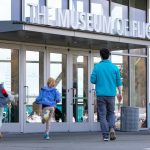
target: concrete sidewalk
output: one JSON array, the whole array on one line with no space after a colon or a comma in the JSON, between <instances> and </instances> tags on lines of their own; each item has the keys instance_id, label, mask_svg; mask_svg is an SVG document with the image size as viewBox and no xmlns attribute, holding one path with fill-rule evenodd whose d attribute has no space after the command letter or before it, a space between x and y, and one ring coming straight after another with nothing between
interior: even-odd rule
<instances>
[{"instance_id":1,"label":"concrete sidewalk","mask_svg":"<svg viewBox=\"0 0 150 150\"><path fill-rule=\"evenodd\" d=\"M16 133L14 134L10 133L6 133L4 134L4 138L0 140L0 150L143 150L148 149L150 150L150 133L149 131L145 131L143 132L137 132L131 133L121 132L117 132L117 139L116 141L112 141L106 142L102 141L101 137L99 132L90 132L70 133L51 133L51 139L49 140L43 140L42 136L44 135L40 133L32 134L26 134Z\"/></svg>"}]
</instances>

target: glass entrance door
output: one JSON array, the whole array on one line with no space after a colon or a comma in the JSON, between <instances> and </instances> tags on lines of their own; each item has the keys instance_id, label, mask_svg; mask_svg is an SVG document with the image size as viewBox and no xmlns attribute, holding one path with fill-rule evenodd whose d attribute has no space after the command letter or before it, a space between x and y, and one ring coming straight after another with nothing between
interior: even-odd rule
<instances>
[{"instance_id":1,"label":"glass entrance door","mask_svg":"<svg viewBox=\"0 0 150 150\"><path fill-rule=\"evenodd\" d=\"M9 48L0 48L0 83L2 83L9 94L10 93L14 95L14 100L11 104L11 107L5 106L3 110L2 108L0 111L4 110L3 111L3 117L2 121L3 123L2 127L2 131L12 132L20 132L19 111L19 49L15 48L13 49L11 45L11 49ZM13 128L13 131L12 130Z\"/></svg>"},{"instance_id":2,"label":"glass entrance door","mask_svg":"<svg viewBox=\"0 0 150 150\"><path fill-rule=\"evenodd\" d=\"M31 51L27 50L25 53L25 76L26 74L24 89L25 96L24 105L24 132L32 132L43 131L44 127L42 127L41 121L41 117L36 114L32 112L32 104L35 100L39 93L40 88L44 85L44 52L36 51Z\"/></svg>"},{"instance_id":3,"label":"glass entrance door","mask_svg":"<svg viewBox=\"0 0 150 150\"><path fill-rule=\"evenodd\" d=\"M91 84L90 90L91 98L90 96L92 103L92 109L91 107L92 112L92 116L91 121L92 119L91 124L91 130L94 131L100 130L100 127L99 118L97 114L97 99L96 95L95 86L94 84ZM92 63L91 72L93 69L94 65L100 62L101 60L100 55L99 57L99 53L94 53L93 55L92 53L91 61L92 59Z\"/></svg>"},{"instance_id":4,"label":"glass entrance door","mask_svg":"<svg viewBox=\"0 0 150 150\"><path fill-rule=\"evenodd\" d=\"M88 101L89 91L88 93L89 85L89 78L88 73L89 75L88 68L88 55L84 54L78 55L80 54L74 53L72 53L72 60L71 71L72 69L70 76L71 74L70 81L70 96L71 96L69 100L70 106L70 130L73 131L86 131L90 130L89 121L89 114Z\"/></svg>"},{"instance_id":5,"label":"glass entrance door","mask_svg":"<svg viewBox=\"0 0 150 150\"><path fill-rule=\"evenodd\" d=\"M67 105L67 54L62 53L58 52L50 52L49 55L49 76L55 79L56 81L56 87L58 91L59 91L62 96L62 99L60 103L58 103L55 109L55 114L53 118L53 122L62 123L66 123L67 121L67 110L68 112Z\"/></svg>"},{"instance_id":6,"label":"glass entrance door","mask_svg":"<svg viewBox=\"0 0 150 150\"><path fill-rule=\"evenodd\" d=\"M46 126L41 123L41 117L32 112L32 104L39 93L41 87L46 84L48 78L51 77L56 80L56 87L61 94L62 98L61 102L57 104L55 114L52 119L51 132L56 131L88 131L93 130L91 126L91 122L94 123L94 116L96 116L96 112L94 110L92 113L91 108L95 109L93 108L95 102L91 103L91 100L94 93L90 93L90 86L91 86L89 78L91 71L89 71L91 66L90 61L90 53L85 52L79 53L75 51L56 50L51 48L44 51L31 51L29 50L25 51L25 77L26 75L24 89L25 95L24 106L25 110L24 115L25 113L24 126L24 132L43 132ZM91 98L89 102L89 97Z\"/></svg>"}]
</instances>

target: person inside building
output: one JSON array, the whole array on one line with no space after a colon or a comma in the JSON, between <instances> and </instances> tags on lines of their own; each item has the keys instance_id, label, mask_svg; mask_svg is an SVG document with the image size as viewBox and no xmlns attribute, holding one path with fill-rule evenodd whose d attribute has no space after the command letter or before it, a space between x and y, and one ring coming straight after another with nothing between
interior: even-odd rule
<instances>
[{"instance_id":1,"label":"person inside building","mask_svg":"<svg viewBox=\"0 0 150 150\"><path fill-rule=\"evenodd\" d=\"M8 93L5 89L3 83L1 83L0 86L0 138L4 137L3 136L1 132L2 124L3 115L4 107L8 104L9 107L10 105L9 98L9 94Z\"/></svg>"},{"instance_id":2,"label":"person inside building","mask_svg":"<svg viewBox=\"0 0 150 150\"><path fill-rule=\"evenodd\" d=\"M119 70L117 66L112 63L109 59L109 57L111 54L109 50L105 48L104 48L100 50L100 55L102 59L99 63L94 66L91 76L90 80L91 82L92 83L96 85L97 106L98 112L98 116L100 120L100 124L103 138L104 141L115 140L116 138L115 129L115 114L114 112L115 108L115 104L116 88L118 88L119 93L117 97L120 101L122 98L122 93L121 86L122 88L122 83Z\"/></svg>"},{"instance_id":3,"label":"person inside building","mask_svg":"<svg viewBox=\"0 0 150 150\"><path fill-rule=\"evenodd\" d=\"M36 98L36 102L39 104L42 104L42 123L46 123L46 127L44 135L44 139L48 140L49 139L50 139L49 135L50 125L51 120L54 114L54 112L57 102L58 104L61 100L61 96L57 89L55 87L55 81L54 79L50 77L47 82L47 85L41 88L39 96Z\"/></svg>"}]
</instances>

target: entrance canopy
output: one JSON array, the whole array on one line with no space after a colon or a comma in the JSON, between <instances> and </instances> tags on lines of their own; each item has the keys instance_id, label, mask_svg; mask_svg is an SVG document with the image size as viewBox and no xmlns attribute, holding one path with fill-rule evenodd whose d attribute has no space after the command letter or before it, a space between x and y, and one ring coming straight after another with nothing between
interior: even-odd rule
<instances>
[{"instance_id":1,"label":"entrance canopy","mask_svg":"<svg viewBox=\"0 0 150 150\"><path fill-rule=\"evenodd\" d=\"M90 49L99 49L103 47L106 47L111 49L112 50L123 50L130 49L145 48L150 45L150 41L145 39L141 39L124 37L105 34L101 34L88 32L83 32L79 30L70 30L61 28L51 27L46 25L30 24L22 22L6 21L0 21L0 40L6 40L20 42L33 43L51 45L79 48Z\"/></svg>"}]
</instances>

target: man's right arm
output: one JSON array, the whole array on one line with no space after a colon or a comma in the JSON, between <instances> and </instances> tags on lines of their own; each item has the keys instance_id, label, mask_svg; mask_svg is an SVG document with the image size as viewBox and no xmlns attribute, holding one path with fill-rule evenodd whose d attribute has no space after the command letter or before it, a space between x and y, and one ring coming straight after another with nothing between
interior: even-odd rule
<instances>
[{"instance_id":1,"label":"man's right arm","mask_svg":"<svg viewBox=\"0 0 150 150\"><path fill-rule=\"evenodd\" d=\"M121 102L122 98L122 86L118 86L117 89L118 87L118 92L117 96L118 102Z\"/></svg>"}]
</instances>

